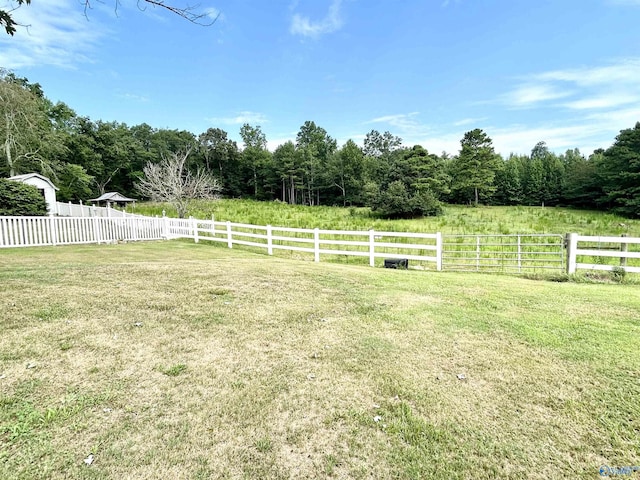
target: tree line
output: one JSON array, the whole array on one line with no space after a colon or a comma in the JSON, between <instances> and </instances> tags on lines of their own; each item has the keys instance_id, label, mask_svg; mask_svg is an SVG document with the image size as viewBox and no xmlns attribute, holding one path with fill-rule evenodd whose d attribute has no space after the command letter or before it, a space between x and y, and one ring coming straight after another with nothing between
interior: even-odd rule
<instances>
[{"instance_id":1,"label":"tree line","mask_svg":"<svg viewBox=\"0 0 640 480\"><path fill-rule=\"evenodd\" d=\"M157 129L145 123L133 126L118 122L96 121L78 114L62 102L54 103L47 99L40 85L7 71L0 71L0 177L35 171L51 178L59 188L58 196L63 201L83 201L109 191L117 191L130 196L140 196L135 187L143 177L146 165L157 163L169 155L189 151L185 167L194 172L201 171L216 177L224 195L309 205L368 206L381 215L389 217L407 217L438 214L443 203L502 205L558 205L611 210L629 216L640 216L640 123L619 133L611 147L597 150L587 157L576 148L558 156L541 141L526 155L512 154L505 158L495 152L489 135L480 128L465 132L457 155L431 153L420 145L408 146L398 137L389 132L369 131L361 147L351 139L339 146L326 130L312 121L307 121L300 127L295 140L280 145L272 152L267 149L267 139L260 126L245 124L240 129L241 145L231 139L222 128L210 128L198 135L185 130Z\"/></svg>"}]
</instances>

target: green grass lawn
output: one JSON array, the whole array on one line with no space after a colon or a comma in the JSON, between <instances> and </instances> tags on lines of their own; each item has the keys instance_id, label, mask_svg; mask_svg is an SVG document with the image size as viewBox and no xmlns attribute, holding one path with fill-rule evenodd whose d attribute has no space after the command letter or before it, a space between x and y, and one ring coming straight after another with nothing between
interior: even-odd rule
<instances>
[{"instance_id":1,"label":"green grass lawn","mask_svg":"<svg viewBox=\"0 0 640 480\"><path fill-rule=\"evenodd\" d=\"M409 220L385 220L374 217L368 208L310 207L274 202L261 202L246 200L225 199L218 201L199 201L192 204L190 215L202 219L210 219L213 215L216 220L263 225L309 228L359 230L399 231L453 234L512 234L543 233L562 234L573 232L583 235L622 235L640 237L640 221L621 217L610 213L554 207L473 207L448 205L443 216ZM135 206L134 212L149 215L161 215L164 209L169 216L176 216L175 209L166 204L142 203Z\"/></svg>"},{"instance_id":2,"label":"green grass lawn","mask_svg":"<svg viewBox=\"0 0 640 480\"><path fill-rule=\"evenodd\" d=\"M0 250L0 478L136 478L379 478L383 479L598 478L599 467L640 465L640 290L634 285L544 282L503 276L390 270L328 263L317 264L186 242L159 242L134 244ZM83 461L92 453L91 466Z\"/></svg>"}]
</instances>

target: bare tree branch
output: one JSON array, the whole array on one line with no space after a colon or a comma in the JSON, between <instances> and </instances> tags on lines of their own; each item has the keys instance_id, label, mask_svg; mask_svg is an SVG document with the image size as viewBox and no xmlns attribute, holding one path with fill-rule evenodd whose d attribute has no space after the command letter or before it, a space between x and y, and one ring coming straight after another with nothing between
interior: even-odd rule
<instances>
[{"instance_id":1,"label":"bare tree branch","mask_svg":"<svg viewBox=\"0 0 640 480\"><path fill-rule=\"evenodd\" d=\"M138 6L145 3L163 8L187 20L192 23L203 26L211 26L220 18L220 12L216 12L214 17L211 16L210 12L199 12L200 5L188 6L181 8L166 4L163 0L138 0Z\"/></svg>"},{"instance_id":2,"label":"bare tree branch","mask_svg":"<svg viewBox=\"0 0 640 480\"><path fill-rule=\"evenodd\" d=\"M187 5L183 7L179 7L163 0L137 0L137 5L140 10L145 11L148 5L164 9L192 23L203 26L211 26L220 18L220 12L216 11L213 17L210 11L204 11L200 10L200 4L194 5ZM88 16L87 11L92 8L92 2L95 0L79 0L84 9L85 16ZM121 4L121 0L114 0L116 15Z\"/></svg>"},{"instance_id":3,"label":"bare tree branch","mask_svg":"<svg viewBox=\"0 0 640 480\"><path fill-rule=\"evenodd\" d=\"M191 151L190 148L180 153L172 153L167 157L163 156L160 163L147 163L143 170L145 175L135 186L141 195L155 201L167 202L176 207L179 217L184 218L192 199L217 199L222 189L219 181L200 169L195 174L186 168L186 161Z\"/></svg>"},{"instance_id":4,"label":"bare tree branch","mask_svg":"<svg viewBox=\"0 0 640 480\"><path fill-rule=\"evenodd\" d=\"M221 13L214 9L201 9L200 4L181 7L171 3L167 3L166 0L136 0L139 9L143 11L150 5L164 9L194 24L202 26L212 26L220 17ZM9 0L7 7L0 4L0 29L4 28L6 34L13 36L16 31L16 27L29 27L15 21L13 12L21 6L30 4L32 0ZM97 1L101 3L105 0L78 0L84 11L84 15L88 18L88 11L92 8L92 4ZM122 0L113 0L116 16Z\"/></svg>"}]
</instances>

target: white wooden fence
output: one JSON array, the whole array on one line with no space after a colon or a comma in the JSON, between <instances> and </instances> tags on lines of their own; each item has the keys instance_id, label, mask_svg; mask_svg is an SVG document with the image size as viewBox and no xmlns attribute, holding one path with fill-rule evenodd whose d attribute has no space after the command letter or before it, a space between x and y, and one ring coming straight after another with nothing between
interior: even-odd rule
<instances>
[{"instance_id":1,"label":"white wooden fence","mask_svg":"<svg viewBox=\"0 0 640 480\"><path fill-rule=\"evenodd\" d=\"M162 239L163 227L162 219L149 217L106 218L100 217L35 217L15 216L13 217L0 217L0 247L18 247L99 243L111 243L119 241L157 240Z\"/></svg>"},{"instance_id":2,"label":"white wooden fence","mask_svg":"<svg viewBox=\"0 0 640 480\"><path fill-rule=\"evenodd\" d=\"M262 226L228 222L219 222L204 220L143 217L51 217L0 217L0 248L113 242L121 240L128 241L190 238L196 242L203 240L224 243L230 248L236 245L264 248L270 256L277 249L313 254L314 260L319 263L321 255L336 255L368 257L370 266L375 266L375 258L404 258L434 265L437 270L441 270L442 246L441 234L406 233L363 231L348 231Z\"/></svg>"},{"instance_id":3,"label":"white wooden fence","mask_svg":"<svg viewBox=\"0 0 640 480\"><path fill-rule=\"evenodd\" d=\"M621 268L627 272L640 273L640 238L604 236L583 236L576 233L567 234L567 273L572 274L581 269L612 271ZM634 265L629 265L628 258L632 261Z\"/></svg>"},{"instance_id":4,"label":"white wooden fence","mask_svg":"<svg viewBox=\"0 0 640 480\"><path fill-rule=\"evenodd\" d=\"M199 220L191 218L186 220L170 219L164 217L166 238L193 238L196 243L201 240L224 243L231 249L234 244L265 249L269 255L273 255L274 249L313 254L314 261L319 262L322 255L368 257L370 266L374 266L377 258L398 258L424 262L438 270L442 270L442 236L439 232L434 234L369 231L358 231L311 229L256 225L208 220Z\"/></svg>"},{"instance_id":5,"label":"white wooden fence","mask_svg":"<svg viewBox=\"0 0 640 480\"><path fill-rule=\"evenodd\" d=\"M110 206L104 207L84 205L82 203L76 204L60 202L56 202L56 207L57 215L68 217L105 217L109 218L114 217L143 217L142 215L132 214L125 211L112 208Z\"/></svg>"},{"instance_id":6,"label":"white wooden fence","mask_svg":"<svg viewBox=\"0 0 640 480\"><path fill-rule=\"evenodd\" d=\"M412 260L427 268L443 269L450 270L464 270L520 272L527 268L546 268L561 269L565 257L567 273L572 274L581 269L613 271L621 268L627 272L640 273L640 238L604 236L584 236L573 233L567 235L564 243L557 241L557 235L514 235L482 237L474 236L470 243L464 238L448 235L444 244L441 233L428 234L422 233L335 230L265 226L207 220L146 217L136 215L124 217L0 217L0 248L94 243L185 238L226 244L230 248L237 245L263 249L271 256L277 250L310 254L317 263L324 256L364 257L372 267L379 258ZM527 242L522 237L532 237Z\"/></svg>"}]
</instances>

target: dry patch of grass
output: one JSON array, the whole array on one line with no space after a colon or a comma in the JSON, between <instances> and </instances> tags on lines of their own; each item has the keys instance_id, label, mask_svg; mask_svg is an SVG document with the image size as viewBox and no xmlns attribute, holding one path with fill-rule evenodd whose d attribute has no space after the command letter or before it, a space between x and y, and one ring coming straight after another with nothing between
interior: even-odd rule
<instances>
[{"instance_id":1,"label":"dry patch of grass","mask_svg":"<svg viewBox=\"0 0 640 480\"><path fill-rule=\"evenodd\" d=\"M640 292L631 285L562 284L496 276L399 271L293 261L187 243L168 243L0 251L1 310L0 370L0 478L595 478L601 465L637 465L640 461L640 319ZM90 466L83 461L93 453Z\"/></svg>"}]
</instances>

